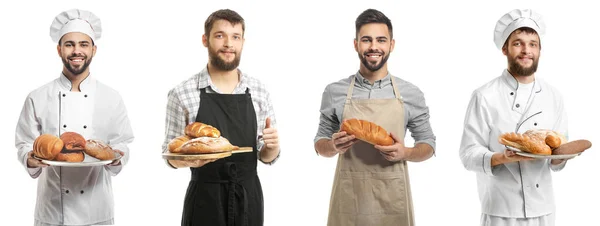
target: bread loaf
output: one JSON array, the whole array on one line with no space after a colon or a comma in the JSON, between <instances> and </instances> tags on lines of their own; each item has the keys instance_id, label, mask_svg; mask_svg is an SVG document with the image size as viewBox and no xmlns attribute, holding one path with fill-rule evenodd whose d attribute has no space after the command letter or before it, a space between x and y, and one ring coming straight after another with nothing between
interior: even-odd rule
<instances>
[{"instance_id":1,"label":"bread loaf","mask_svg":"<svg viewBox=\"0 0 600 226\"><path fill-rule=\"evenodd\" d=\"M191 139L189 136L185 135L174 138L170 141L168 145L169 151L173 153L179 153L180 151L180 147L184 145L183 144Z\"/></svg>"},{"instance_id":2,"label":"bread loaf","mask_svg":"<svg viewBox=\"0 0 600 226\"><path fill-rule=\"evenodd\" d=\"M381 145L386 146L391 145L394 143L393 139L384 128L372 122L366 120L352 119L348 119L343 122L341 127L341 131L345 131L350 135L354 135L356 138L375 145Z\"/></svg>"},{"instance_id":3,"label":"bread loaf","mask_svg":"<svg viewBox=\"0 0 600 226\"><path fill-rule=\"evenodd\" d=\"M85 149L85 153L97 159L102 160L111 160L115 158L115 153L113 149L111 147L99 140L87 140L86 143Z\"/></svg>"},{"instance_id":4,"label":"bread loaf","mask_svg":"<svg viewBox=\"0 0 600 226\"><path fill-rule=\"evenodd\" d=\"M60 138L64 143L64 148L69 151L82 151L85 149L85 145L86 141L84 137L79 134L74 132L63 132L65 133L61 134Z\"/></svg>"},{"instance_id":5,"label":"bread loaf","mask_svg":"<svg viewBox=\"0 0 600 226\"><path fill-rule=\"evenodd\" d=\"M84 155L82 151L74 151L70 152L66 151L68 152L64 152L58 153L54 160L55 161L74 162L83 162L84 158Z\"/></svg>"},{"instance_id":6,"label":"bread loaf","mask_svg":"<svg viewBox=\"0 0 600 226\"><path fill-rule=\"evenodd\" d=\"M581 139L583 140L577 140L573 141L563 144L557 148L552 151L552 155L556 155L575 154L580 153L590 148L591 148L592 144L590 141Z\"/></svg>"},{"instance_id":7,"label":"bread loaf","mask_svg":"<svg viewBox=\"0 0 600 226\"><path fill-rule=\"evenodd\" d=\"M552 155L552 149L559 147L561 144L566 143L566 138L561 134L557 132L551 130L539 129L534 130L529 130L522 134L514 133L514 132L502 134L499 138L499 143L510 146L529 153L541 155Z\"/></svg>"},{"instance_id":8,"label":"bread loaf","mask_svg":"<svg viewBox=\"0 0 600 226\"><path fill-rule=\"evenodd\" d=\"M215 138L211 137L200 137L189 140L180 147L180 153L187 154L200 154L217 153L231 151L238 148L230 143L226 138L222 137Z\"/></svg>"},{"instance_id":9,"label":"bread loaf","mask_svg":"<svg viewBox=\"0 0 600 226\"><path fill-rule=\"evenodd\" d=\"M193 138L202 137L210 137L217 138L221 136L220 131L214 127L203 123L198 122L194 122L186 126L185 130L185 134Z\"/></svg>"},{"instance_id":10,"label":"bread loaf","mask_svg":"<svg viewBox=\"0 0 600 226\"><path fill-rule=\"evenodd\" d=\"M33 147L33 154L38 157L43 159L50 160L54 159L61 151L63 148L64 144L62 140L55 136L50 134L43 134L35 139Z\"/></svg>"}]
</instances>

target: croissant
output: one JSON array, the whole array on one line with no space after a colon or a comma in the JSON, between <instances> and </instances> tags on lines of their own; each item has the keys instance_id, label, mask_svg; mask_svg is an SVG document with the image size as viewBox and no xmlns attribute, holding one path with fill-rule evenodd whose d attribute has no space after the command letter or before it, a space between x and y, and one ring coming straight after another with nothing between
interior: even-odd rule
<instances>
[{"instance_id":1,"label":"croissant","mask_svg":"<svg viewBox=\"0 0 600 226\"><path fill-rule=\"evenodd\" d=\"M180 148L183 144L191 139L189 136L185 135L174 138L170 141L168 145L169 151L173 153L177 153L180 152Z\"/></svg>"},{"instance_id":2,"label":"croissant","mask_svg":"<svg viewBox=\"0 0 600 226\"><path fill-rule=\"evenodd\" d=\"M566 143L566 138L561 134L557 132L550 130L545 130L539 129L537 130L529 130L522 134L514 133L514 132L502 134L499 138L499 142L502 144L517 148L517 149L534 154L543 155L552 155L552 150L558 147L562 144Z\"/></svg>"},{"instance_id":3,"label":"croissant","mask_svg":"<svg viewBox=\"0 0 600 226\"><path fill-rule=\"evenodd\" d=\"M217 138L221 136L220 131L214 127L203 123L198 122L194 122L186 126L185 130L185 134L193 138L202 137L212 137Z\"/></svg>"},{"instance_id":4,"label":"croissant","mask_svg":"<svg viewBox=\"0 0 600 226\"><path fill-rule=\"evenodd\" d=\"M352 119L348 119L343 122L341 127L341 131L346 131L350 135L354 135L356 138L372 144L387 146L394 143L393 139L384 128L372 122L366 120Z\"/></svg>"},{"instance_id":5,"label":"croissant","mask_svg":"<svg viewBox=\"0 0 600 226\"><path fill-rule=\"evenodd\" d=\"M185 154L200 154L217 153L231 151L237 149L238 147L231 144L226 138L222 137L215 138L211 137L198 137L200 138L195 138L188 141L181 146L179 152Z\"/></svg>"},{"instance_id":6,"label":"croissant","mask_svg":"<svg viewBox=\"0 0 600 226\"><path fill-rule=\"evenodd\" d=\"M50 160L54 159L61 151L64 145L63 141L59 138L53 135L49 134L43 134L35 139L33 147L33 154L38 157L43 159Z\"/></svg>"}]
</instances>

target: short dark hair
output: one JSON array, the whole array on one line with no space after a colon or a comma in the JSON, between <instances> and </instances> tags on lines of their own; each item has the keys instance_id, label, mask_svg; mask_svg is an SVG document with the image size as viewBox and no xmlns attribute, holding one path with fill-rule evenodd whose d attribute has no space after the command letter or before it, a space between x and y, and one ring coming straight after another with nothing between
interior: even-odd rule
<instances>
[{"instance_id":1,"label":"short dark hair","mask_svg":"<svg viewBox=\"0 0 600 226\"><path fill-rule=\"evenodd\" d=\"M379 11L374 9L367 9L358 16L355 22L356 30L356 36L358 36L358 34L362 26L366 24L373 23L381 23L387 25L389 33L390 33L390 38L393 38L393 31L392 24L389 18Z\"/></svg>"},{"instance_id":2,"label":"short dark hair","mask_svg":"<svg viewBox=\"0 0 600 226\"><path fill-rule=\"evenodd\" d=\"M527 34L536 34L539 38L539 34L532 28L528 27L521 27L511 32L511 33L507 38L505 41L504 45L503 45L502 49L506 48L508 44L508 42L511 36L517 32L521 32ZM540 39L540 49L541 47L541 37Z\"/></svg>"},{"instance_id":3,"label":"short dark hair","mask_svg":"<svg viewBox=\"0 0 600 226\"><path fill-rule=\"evenodd\" d=\"M222 9L214 12L206 19L204 28L205 30L205 35L208 37L215 21L220 20L225 20L229 22L233 25L241 24L243 33L245 33L245 23L243 18L236 12L232 10L228 9Z\"/></svg>"}]
</instances>

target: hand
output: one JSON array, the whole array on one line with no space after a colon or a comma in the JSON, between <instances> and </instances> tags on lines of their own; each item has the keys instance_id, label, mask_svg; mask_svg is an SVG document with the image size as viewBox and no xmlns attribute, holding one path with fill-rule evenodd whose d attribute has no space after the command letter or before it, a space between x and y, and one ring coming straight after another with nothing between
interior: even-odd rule
<instances>
[{"instance_id":1,"label":"hand","mask_svg":"<svg viewBox=\"0 0 600 226\"><path fill-rule=\"evenodd\" d=\"M504 152L504 157L511 162L521 161L534 160L534 158L518 155L513 151L506 149Z\"/></svg>"},{"instance_id":2,"label":"hand","mask_svg":"<svg viewBox=\"0 0 600 226\"><path fill-rule=\"evenodd\" d=\"M175 167L178 168L191 167L196 168L201 167L207 164L215 161L219 159L202 159L200 160L169 160L169 163Z\"/></svg>"},{"instance_id":3,"label":"hand","mask_svg":"<svg viewBox=\"0 0 600 226\"><path fill-rule=\"evenodd\" d=\"M109 164L106 165L113 166L117 166L121 164L120 158L115 160ZM124 157L125 153L119 150L115 149L114 148L115 155L118 154L120 154L121 158Z\"/></svg>"},{"instance_id":4,"label":"hand","mask_svg":"<svg viewBox=\"0 0 600 226\"><path fill-rule=\"evenodd\" d=\"M355 137L354 135L349 135L344 131L340 131L342 132L335 133L332 135L332 139L333 149L336 153L343 154L353 145L358 141Z\"/></svg>"},{"instance_id":5,"label":"hand","mask_svg":"<svg viewBox=\"0 0 600 226\"><path fill-rule=\"evenodd\" d=\"M409 148L405 147L403 140L399 139L394 133L390 133L391 136L394 141L394 144L387 146L375 145L374 147L380 151L380 152L386 160L393 162L403 160L407 157L408 153L410 150Z\"/></svg>"},{"instance_id":6,"label":"hand","mask_svg":"<svg viewBox=\"0 0 600 226\"><path fill-rule=\"evenodd\" d=\"M278 133L276 128L271 128L270 118L268 116L265 123L265 127L262 132L263 132L262 138L264 143L265 148L269 149L270 150L278 150L279 146Z\"/></svg>"},{"instance_id":7,"label":"hand","mask_svg":"<svg viewBox=\"0 0 600 226\"><path fill-rule=\"evenodd\" d=\"M34 158L33 155L33 151L31 151L27 153L27 167L30 168L45 167L50 166L44 163L40 160Z\"/></svg>"}]
</instances>

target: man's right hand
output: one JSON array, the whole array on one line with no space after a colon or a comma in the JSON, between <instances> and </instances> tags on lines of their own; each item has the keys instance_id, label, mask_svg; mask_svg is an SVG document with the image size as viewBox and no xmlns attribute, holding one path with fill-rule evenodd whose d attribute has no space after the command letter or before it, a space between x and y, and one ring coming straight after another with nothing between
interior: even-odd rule
<instances>
[{"instance_id":1,"label":"man's right hand","mask_svg":"<svg viewBox=\"0 0 600 226\"><path fill-rule=\"evenodd\" d=\"M332 141L333 149L336 153L341 154L345 153L348 149L358 141L355 137L354 135L349 135L344 131L340 131L342 132L334 133L332 136L331 143Z\"/></svg>"},{"instance_id":2,"label":"man's right hand","mask_svg":"<svg viewBox=\"0 0 600 226\"><path fill-rule=\"evenodd\" d=\"M31 151L27 153L27 167L30 168L45 167L50 166L44 163L40 160L34 158L33 155L33 151Z\"/></svg>"},{"instance_id":3,"label":"man's right hand","mask_svg":"<svg viewBox=\"0 0 600 226\"><path fill-rule=\"evenodd\" d=\"M523 161L535 160L534 158L518 155L513 151L507 149L502 153L495 153L492 157L491 165L492 167L498 165L512 162Z\"/></svg>"},{"instance_id":4,"label":"man's right hand","mask_svg":"<svg viewBox=\"0 0 600 226\"><path fill-rule=\"evenodd\" d=\"M215 161L219 159L203 159L201 160L168 160L171 165L177 168L181 168L190 167L196 168L201 167L207 164Z\"/></svg>"}]
</instances>

